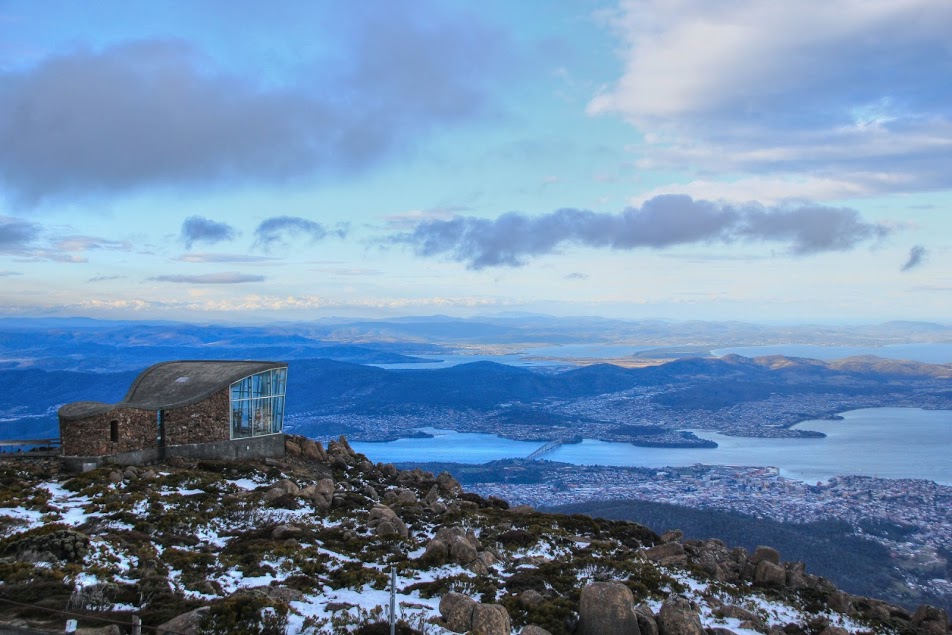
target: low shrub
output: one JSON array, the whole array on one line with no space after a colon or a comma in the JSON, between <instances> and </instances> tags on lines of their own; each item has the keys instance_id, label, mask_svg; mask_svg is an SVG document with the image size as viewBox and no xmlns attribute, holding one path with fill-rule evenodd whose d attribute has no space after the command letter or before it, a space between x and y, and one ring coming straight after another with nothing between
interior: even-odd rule
<instances>
[{"instance_id":1,"label":"low shrub","mask_svg":"<svg viewBox=\"0 0 952 635\"><path fill-rule=\"evenodd\" d=\"M288 606L282 602L258 595L239 593L211 604L209 612L203 617L199 631L211 635L285 635L288 623Z\"/></svg>"}]
</instances>

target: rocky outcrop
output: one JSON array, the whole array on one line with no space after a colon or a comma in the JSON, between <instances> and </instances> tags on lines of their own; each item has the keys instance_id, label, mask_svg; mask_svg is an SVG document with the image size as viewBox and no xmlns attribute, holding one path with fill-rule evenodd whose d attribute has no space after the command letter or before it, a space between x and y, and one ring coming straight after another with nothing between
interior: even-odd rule
<instances>
[{"instance_id":1,"label":"rocky outcrop","mask_svg":"<svg viewBox=\"0 0 952 635\"><path fill-rule=\"evenodd\" d=\"M449 553L447 545L442 540L436 539L432 539L427 544L422 555L419 558L423 563L432 566L440 566L444 564L448 561Z\"/></svg>"},{"instance_id":2,"label":"rocky outcrop","mask_svg":"<svg viewBox=\"0 0 952 635\"><path fill-rule=\"evenodd\" d=\"M679 542L667 542L644 550L644 554L648 559L663 565L672 565L683 564L688 560L684 548Z\"/></svg>"},{"instance_id":3,"label":"rocky outcrop","mask_svg":"<svg viewBox=\"0 0 952 635\"><path fill-rule=\"evenodd\" d=\"M439 606L443 626L449 630L459 633L464 633L469 629L472 622L472 616L477 602L471 598L465 595L451 592L442 597Z\"/></svg>"},{"instance_id":4,"label":"rocky outcrop","mask_svg":"<svg viewBox=\"0 0 952 635\"><path fill-rule=\"evenodd\" d=\"M740 548L729 549L721 540L712 539L705 541L690 541L685 544L685 548L695 563L710 576L720 581L733 582L741 579L748 561L746 549Z\"/></svg>"},{"instance_id":5,"label":"rocky outcrop","mask_svg":"<svg viewBox=\"0 0 952 635\"><path fill-rule=\"evenodd\" d=\"M335 484L332 478L325 478L300 490L299 495L309 501L316 510L322 511L327 510L331 506L335 489Z\"/></svg>"},{"instance_id":6,"label":"rocky outcrop","mask_svg":"<svg viewBox=\"0 0 952 635\"><path fill-rule=\"evenodd\" d=\"M763 632L766 630L766 626L761 618L755 614L741 607L733 605L722 605L713 611L714 616L720 618L731 618L739 620L742 627Z\"/></svg>"},{"instance_id":7,"label":"rocky outcrop","mask_svg":"<svg viewBox=\"0 0 952 635\"><path fill-rule=\"evenodd\" d=\"M343 621L373 608L379 595L332 594L340 589L385 588L389 565L397 567L401 608L419 624L439 625L451 632L485 635L510 634L515 622L521 635L581 634L670 635L729 635L724 625L701 629L700 614L725 621L737 631L789 635L843 635L842 626L857 623L896 633L948 635L948 615L925 605L914 613L871 598L860 598L837 590L828 580L807 573L802 562L783 562L777 550L762 546L751 553L716 540L685 540L681 532L671 531L660 537L635 524L576 516L551 515L526 507L507 508L501 500L463 492L455 478L418 469L400 472L392 464L374 464L354 452L344 438L324 446L302 437L289 438L286 459L227 465L223 462L204 465L182 459L167 469L107 467L96 484L86 477L66 489L91 501L87 512L107 515L121 509L130 526L117 530L96 520L83 525L95 548L84 551L90 539L64 525L38 527L0 539L0 565L15 571L34 561L43 570L76 570L78 564L108 569L104 547L131 554L130 545L141 545L133 576L115 580L106 603L143 598L161 610L161 619L184 613L163 625L167 633L197 633L207 608L183 614L200 603L209 603L215 615L232 615L248 604L222 584L237 566L245 579L288 573L282 585L251 588L262 618L279 616L290 604L321 602L324 614ZM51 584L35 591L27 581L15 590L61 610L70 599L71 585ZM192 527L207 527L211 518L227 520L228 531L193 532ZM751 595L779 609L749 610ZM432 604L416 604L414 600L441 595L438 616ZM628 582L594 582L579 591L579 581L604 577ZM654 602L672 589L684 589L684 597L670 595L660 607ZM33 505L37 512L56 503L42 495ZM263 504L297 510L291 514L258 509ZM17 483L13 490L23 491L49 480ZM190 490L209 484L204 497ZM476 596L501 604L478 603ZM72 541L72 553L59 545ZM446 592L449 587L474 596ZM268 483L252 490L248 483Z\"/></svg>"},{"instance_id":8,"label":"rocky outcrop","mask_svg":"<svg viewBox=\"0 0 952 635\"><path fill-rule=\"evenodd\" d=\"M475 534L458 526L449 526L440 528L433 539L428 542L424 552L420 557L421 561L440 564L452 562L466 566L478 574L487 574L488 570L496 561L496 556L488 551L481 551L482 546Z\"/></svg>"},{"instance_id":9,"label":"rocky outcrop","mask_svg":"<svg viewBox=\"0 0 952 635\"><path fill-rule=\"evenodd\" d=\"M787 576L784 567L779 564L766 560L762 560L756 564L753 580L755 584L762 586L777 588L783 587L786 583Z\"/></svg>"},{"instance_id":10,"label":"rocky outcrop","mask_svg":"<svg viewBox=\"0 0 952 635\"><path fill-rule=\"evenodd\" d=\"M198 635L202 621L209 611L210 607L202 607L180 615L158 626L156 630L157 635Z\"/></svg>"},{"instance_id":11,"label":"rocky outcrop","mask_svg":"<svg viewBox=\"0 0 952 635\"><path fill-rule=\"evenodd\" d=\"M510 635L511 631L511 623L508 613L504 607L498 604L483 604L479 603L474 607L472 615L472 621L470 629L474 635Z\"/></svg>"},{"instance_id":12,"label":"rocky outcrop","mask_svg":"<svg viewBox=\"0 0 952 635\"><path fill-rule=\"evenodd\" d=\"M656 617L654 615L651 611L650 608L644 605L640 605L634 608L635 610L641 635L659 635Z\"/></svg>"},{"instance_id":13,"label":"rocky outcrop","mask_svg":"<svg viewBox=\"0 0 952 635\"><path fill-rule=\"evenodd\" d=\"M659 635L705 635L705 631L701 623L698 610L689 600L681 596L672 594L664 601L658 615L658 625Z\"/></svg>"},{"instance_id":14,"label":"rocky outcrop","mask_svg":"<svg viewBox=\"0 0 952 635\"><path fill-rule=\"evenodd\" d=\"M525 607L533 607L538 606L543 603L544 599L541 593L533 589L529 589L519 594L518 600L521 605Z\"/></svg>"},{"instance_id":15,"label":"rocky outcrop","mask_svg":"<svg viewBox=\"0 0 952 635\"><path fill-rule=\"evenodd\" d=\"M342 435L338 440L329 441L326 451L327 460L331 467L345 471L358 464L358 459L357 455L349 444L346 438Z\"/></svg>"},{"instance_id":16,"label":"rocky outcrop","mask_svg":"<svg viewBox=\"0 0 952 635\"><path fill-rule=\"evenodd\" d=\"M927 635L945 635L949 629L949 621L947 613L943 610L927 605L920 605L911 617L911 625Z\"/></svg>"},{"instance_id":17,"label":"rocky outcrop","mask_svg":"<svg viewBox=\"0 0 952 635\"><path fill-rule=\"evenodd\" d=\"M511 635L511 622L505 607L497 604L482 604L465 595L452 592L442 596L439 606L441 617L441 626L451 631L458 633L470 632L474 635Z\"/></svg>"},{"instance_id":18,"label":"rocky outcrop","mask_svg":"<svg viewBox=\"0 0 952 635\"><path fill-rule=\"evenodd\" d=\"M368 527L373 530L376 535L382 537L393 536L404 538L408 537L408 528L404 522L391 508L381 505L377 505L370 510L368 523Z\"/></svg>"},{"instance_id":19,"label":"rocky outcrop","mask_svg":"<svg viewBox=\"0 0 952 635\"><path fill-rule=\"evenodd\" d=\"M640 635L638 617L635 612L633 595L628 587L619 582L594 582L582 589L579 606L579 627L578 632L582 635Z\"/></svg>"},{"instance_id":20,"label":"rocky outcrop","mask_svg":"<svg viewBox=\"0 0 952 635\"><path fill-rule=\"evenodd\" d=\"M327 455L321 443L307 438L305 438L301 445L301 452L304 457L314 460L325 462L327 461Z\"/></svg>"},{"instance_id":21,"label":"rocky outcrop","mask_svg":"<svg viewBox=\"0 0 952 635\"><path fill-rule=\"evenodd\" d=\"M48 561L58 560L66 562L81 562L89 547L90 543L89 537L82 533L72 530L64 529L47 533L27 534L22 538L11 542L4 550L2 555L15 557L20 560L33 561Z\"/></svg>"},{"instance_id":22,"label":"rocky outcrop","mask_svg":"<svg viewBox=\"0 0 952 635\"><path fill-rule=\"evenodd\" d=\"M441 472L436 479L436 483L442 495L452 498L459 498L463 491L463 489L459 482L448 472Z\"/></svg>"}]
</instances>

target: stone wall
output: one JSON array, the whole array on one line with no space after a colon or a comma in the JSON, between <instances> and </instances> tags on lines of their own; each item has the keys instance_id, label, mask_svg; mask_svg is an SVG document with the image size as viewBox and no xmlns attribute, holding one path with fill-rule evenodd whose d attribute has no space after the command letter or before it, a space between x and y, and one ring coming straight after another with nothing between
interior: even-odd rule
<instances>
[{"instance_id":1,"label":"stone wall","mask_svg":"<svg viewBox=\"0 0 952 635\"><path fill-rule=\"evenodd\" d=\"M157 421L155 412L131 408L117 408L77 420L61 421L60 428L62 454L69 456L102 456L157 447ZM114 443L111 439L112 421L116 422L118 438Z\"/></svg>"},{"instance_id":2,"label":"stone wall","mask_svg":"<svg viewBox=\"0 0 952 635\"><path fill-rule=\"evenodd\" d=\"M236 440L233 446L230 437L229 390L227 388L200 402L186 406L162 411L166 451L160 451L158 441L158 416L156 411L120 407L80 419L61 421L62 455L74 457L114 457L120 462L136 464L175 455L229 458L249 456L270 456L283 455L283 434ZM118 441L111 441L112 421L117 425ZM171 452L171 448L184 448L180 453ZM278 446L281 454L276 453Z\"/></svg>"},{"instance_id":3,"label":"stone wall","mask_svg":"<svg viewBox=\"0 0 952 635\"><path fill-rule=\"evenodd\" d=\"M176 409L163 410L163 418L166 434L166 446L174 446L230 440L229 390L227 388L202 401Z\"/></svg>"}]
</instances>

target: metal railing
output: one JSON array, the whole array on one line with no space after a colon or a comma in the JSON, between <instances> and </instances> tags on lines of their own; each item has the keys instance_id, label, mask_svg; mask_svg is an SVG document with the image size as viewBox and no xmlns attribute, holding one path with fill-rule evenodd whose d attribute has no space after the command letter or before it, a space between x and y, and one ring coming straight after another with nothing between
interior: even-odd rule
<instances>
[{"instance_id":1,"label":"metal railing","mask_svg":"<svg viewBox=\"0 0 952 635\"><path fill-rule=\"evenodd\" d=\"M0 439L0 458L24 458L54 456L59 456L61 452L61 438L39 438L37 439Z\"/></svg>"}]
</instances>

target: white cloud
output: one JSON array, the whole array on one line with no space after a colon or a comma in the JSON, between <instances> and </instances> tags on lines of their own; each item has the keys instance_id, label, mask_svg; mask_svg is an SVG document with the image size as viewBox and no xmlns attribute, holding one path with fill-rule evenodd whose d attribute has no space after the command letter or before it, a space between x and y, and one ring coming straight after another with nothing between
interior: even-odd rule
<instances>
[{"instance_id":1,"label":"white cloud","mask_svg":"<svg viewBox=\"0 0 952 635\"><path fill-rule=\"evenodd\" d=\"M749 0L713 3L702 0L627 0L611 24L628 44L625 75L611 88L591 101L591 112L619 111L637 120L653 117L666 118L697 113L771 116L763 107L779 106L790 112L805 104L838 102L852 110L875 103L882 105L887 93L916 87L915 82L922 79L922 69L904 67L913 58L950 53L943 43L948 39L952 8L945 0L802 0L795 2L764 2ZM908 76L898 86L888 85L901 70ZM782 102L792 96L796 102L782 106ZM935 59L933 65L948 64L947 60ZM911 96L915 101L927 101L926 97Z\"/></svg>"},{"instance_id":2,"label":"white cloud","mask_svg":"<svg viewBox=\"0 0 952 635\"><path fill-rule=\"evenodd\" d=\"M224 254L202 253L188 253L180 256L174 260L182 262L197 263L232 263L253 264L268 263L280 260L280 258L275 257L261 256L242 254Z\"/></svg>"},{"instance_id":3,"label":"white cloud","mask_svg":"<svg viewBox=\"0 0 952 635\"><path fill-rule=\"evenodd\" d=\"M395 229L411 229L421 222L432 220L448 220L461 213L470 211L470 208L465 206L444 206L428 209L416 209L384 216L383 219L390 228Z\"/></svg>"},{"instance_id":4,"label":"white cloud","mask_svg":"<svg viewBox=\"0 0 952 635\"><path fill-rule=\"evenodd\" d=\"M719 181L707 179L698 179L682 184L674 184L653 189L630 198L628 202L632 205L639 206L648 200L667 193L674 194L685 194L697 199L724 201L758 201L766 205L777 205L793 201L831 201L864 196L870 193L868 189L854 182L829 178L788 176L750 176L730 181Z\"/></svg>"},{"instance_id":5,"label":"white cloud","mask_svg":"<svg viewBox=\"0 0 952 635\"><path fill-rule=\"evenodd\" d=\"M73 305L47 306L46 309L65 313L72 309L81 309L85 311L132 310L138 311L190 313L252 311L265 313L298 310L339 309L406 310L414 309L457 308L464 309L513 306L516 302L505 298L472 296L454 297L435 296L410 298L378 298L350 299L307 295L299 296L281 296L248 295L240 297L215 299L196 296L186 300L167 300L159 301L140 298L126 299L87 299Z\"/></svg>"},{"instance_id":6,"label":"white cloud","mask_svg":"<svg viewBox=\"0 0 952 635\"><path fill-rule=\"evenodd\" d=\"M620 114L641 130L647 140L639 167L655 169L692 167L701 172L724 174L741 171L786 175L807 173L820 180L841 181L868 193L949 187L952 183L952 85L943 80L952 72L952 49L947 42L952 29L952 4L944 0L800 0L792 2L677 0L626 0L608 22L624 43L624 74L589 102L589 114Z\"/></svg>"},{"instance_id":7,"label":"white cloud","mask_svg":"<svg viewBox=\"0 0 952 635\"><path fill-rule=\"evenodd\" d=\"M60 238L55 242L56 249L68 252L81 252L93 250L111 250L128 251L132 249L132 244L126 240L119 241L91 236L73 235Z\"/></svg>"}]
</instances>

